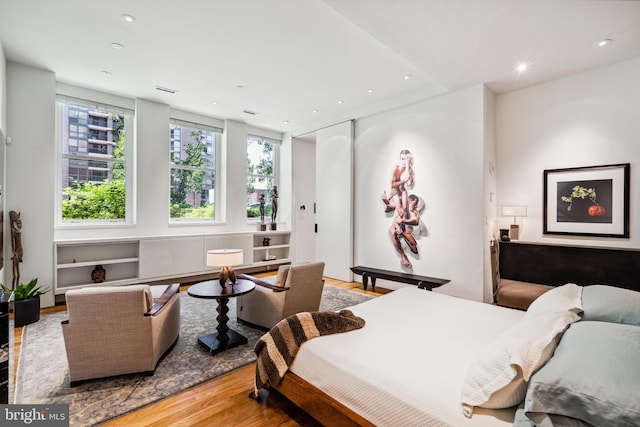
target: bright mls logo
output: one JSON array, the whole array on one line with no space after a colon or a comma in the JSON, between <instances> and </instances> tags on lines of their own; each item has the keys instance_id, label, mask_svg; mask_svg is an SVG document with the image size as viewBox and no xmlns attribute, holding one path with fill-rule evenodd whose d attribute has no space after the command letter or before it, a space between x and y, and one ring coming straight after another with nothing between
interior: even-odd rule
<instances>
[{"instance_id":1,"label":"bright mls logo","mask_svg":"<svg viewBox=\"0 0 640 427\"><path fill-rule=\"evenodd\" d=\"M5 426L23 426L27 425L31 426L64 427L69 427L69 405L0 405L0 425Z\"/></svg>"}]
</instances>

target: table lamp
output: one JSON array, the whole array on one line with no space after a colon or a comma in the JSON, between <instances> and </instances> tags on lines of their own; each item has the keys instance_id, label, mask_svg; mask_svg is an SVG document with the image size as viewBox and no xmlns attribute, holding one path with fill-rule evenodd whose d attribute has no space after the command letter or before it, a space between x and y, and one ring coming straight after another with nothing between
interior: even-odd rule
<instances>
[{"instance_id":1,"label":"table lamp","mask_svg":"<svg viewBox=\"0 0 640 427\"><path fill-rule=\"evenodd\" d=\"M232 267L243 264L243 251L240 249L219 249L215 250L207 250L207 266L212 267L221 267L219 278L220 285L224 288L227 284L227 282L231 283L232 285L236 283L236 275Z\"/></svg>"},{"instance_id":2,"label":"table lamp","mask_svg":"<svg viewBox=\"0 0 640 427\"><path fill-rule=\"evenodd\" d=\"M514 223L510 225L510 240L518 240L519 236L519 226L516 222L516 217L527 217L527 206L502 206L502 216L514 216Z\"/></svg>"}]
</instances>

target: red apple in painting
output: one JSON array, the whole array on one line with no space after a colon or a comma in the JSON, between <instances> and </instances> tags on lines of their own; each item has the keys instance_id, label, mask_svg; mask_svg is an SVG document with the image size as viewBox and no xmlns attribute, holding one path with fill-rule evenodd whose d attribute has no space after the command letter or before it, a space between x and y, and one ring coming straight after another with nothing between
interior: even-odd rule
<instances>
[{"instance_id":1,"label":"red apple in painting","mask_svg":"<svg viewBox=\"0 0 640 427\"><path fill-rule=\"evenodd\" d=\"M588 208L588 215L591 216L604 216L605 214L605 208L599 205L593 205Z\"/></svg>"}]
</instances>

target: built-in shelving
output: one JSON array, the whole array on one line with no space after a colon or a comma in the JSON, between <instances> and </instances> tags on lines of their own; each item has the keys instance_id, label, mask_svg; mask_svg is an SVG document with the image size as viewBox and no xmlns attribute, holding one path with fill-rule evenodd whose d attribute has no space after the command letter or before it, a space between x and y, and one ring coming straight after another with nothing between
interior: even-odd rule
<instances>
[{"instance_id":1,"label":"built-in shelving","mask_svg":"<svg viewBox=\"0 0 640 427\"><path fill-rule=\"evenodd\" d=\"M67 290L90 286L121 285L189 276L215 273L216 269L206 266L206 251L210 249L239 248L243 250L245 264L236 268L239 272L244 268L262 268L269 269L278 265L290 263L290 251L291 231L258 231L241 233L224 233L205 235L171 236L157 236L134 238L93 239L56 241L54 247L54 261L55 265L54 286L55 294L64 294ZM94 283L91 278L91 273L98 264L106 270L106 281L99 283ZM265 245L265 238L269 239L269 244Z\"/></svg>"},{"instance_id":2,"label":"built-in shelving","mask_svg":"<svg viewBox=\"0 0 640 427\"><path fill-rule=\"evenodd\" d=\"M93 285L115 285L133 283L139 280L139 240L91 240L89 241L57 242L54 255L56 262L55 286L56 294L64 293L65 290ZM102 265L106 272L106 281L99 283L94 283L91 278L91 273L98 265Z\"/></svg>"},{"instance_id":3,"label":"built-in shelving","mask_svg":"<svg viewBox=\"0 0 640 427\"><path fill-rule=\"evenodd\" d=\"M290 241L291 233L288 231L266 231L253 233L253 265L257 266L261 265L265 266L286 263L290 262ZM266 239L268 239L268 244L266 244Z\"/></svg>"}]
</instances>

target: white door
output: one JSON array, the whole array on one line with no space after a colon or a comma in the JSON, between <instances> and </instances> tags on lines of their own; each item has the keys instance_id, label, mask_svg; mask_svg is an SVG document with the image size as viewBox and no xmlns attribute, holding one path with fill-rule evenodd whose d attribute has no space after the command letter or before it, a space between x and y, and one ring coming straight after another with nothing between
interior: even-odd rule
<instances>
[{"instance_id":1,"label":"white door","mask_svg":"<svg viewBox=\"0 0 640 427\"><path fill-rule=\"evenodd\" d=\"M315 231L316 217L314 210L314 205L316 201L316 164L315 133L313 136L294 138L292 142L293 162L293 180L292 184L293 192L293 228L294 232L292 236L294 241L295 255L292 260L297 263L304 262L312 262L316 260L316 235Z\"/></svg>"},{"instance_id":2,"label":"white door","mask_svg":"<svg viewBox=\"0 0 640 427\"><path fill-rule=\"evenodd\" d=\"M352 281L353 274L350 270L353 258L353 139L353 121L348 121L316 131L316 218L317 224L316 247L316 260L325 262L324 276L346 281Z\"/></svg>"}]
</instances>

